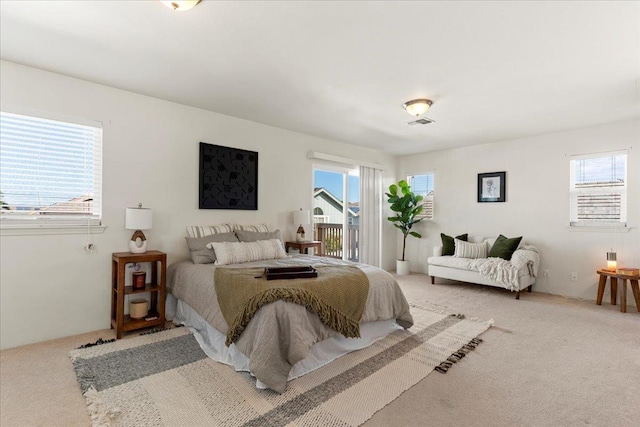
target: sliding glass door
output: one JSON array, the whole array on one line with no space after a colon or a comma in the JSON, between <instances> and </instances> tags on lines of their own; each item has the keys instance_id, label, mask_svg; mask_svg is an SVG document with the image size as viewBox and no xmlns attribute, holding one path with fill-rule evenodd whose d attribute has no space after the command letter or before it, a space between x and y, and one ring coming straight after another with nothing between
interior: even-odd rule
<instances>
[{"instance_id":1,"label":"sliding glass door","mask_svg":"<svg viewBox=\"0 0 640 427\"><path fill-rule=\"evenodd\" d=\"M313 211L314 239L323 242L323 251L325 256L353 261L359 261L358 249L360 216L360 181L358 169L339 168L328 166L315 166L314 171Z\"/></svg>"}]
</instances>

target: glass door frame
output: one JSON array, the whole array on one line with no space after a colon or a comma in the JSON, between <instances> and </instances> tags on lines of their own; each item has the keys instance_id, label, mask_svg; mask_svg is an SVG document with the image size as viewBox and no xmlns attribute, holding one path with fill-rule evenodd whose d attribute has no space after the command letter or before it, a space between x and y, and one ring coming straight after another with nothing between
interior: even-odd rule
<instances>
[{"instance_id":1,"label":"glass door frame","mask_svg":"<svg viewBox=\"0 0 640 427\"><path fill-rule=\"evenodd\" d=\"M332 163L314 162L312 165L312 187L315 187L315 174L316 170L335 173L342 174L343 178L342 183L343 198L342 203L343 207L342 228L342 260L349 260L349 252L348 248L349 240L349 215L348 211L349 199L349 176L359 176L359 167L354 165L337 165ZM312 191L312 201L311 206L314 206L313 195L314 191ZM315 230L315 220L314 222L314 232ZM360 196L357 200L360 201Z\"/></svg>"}]
</instances>

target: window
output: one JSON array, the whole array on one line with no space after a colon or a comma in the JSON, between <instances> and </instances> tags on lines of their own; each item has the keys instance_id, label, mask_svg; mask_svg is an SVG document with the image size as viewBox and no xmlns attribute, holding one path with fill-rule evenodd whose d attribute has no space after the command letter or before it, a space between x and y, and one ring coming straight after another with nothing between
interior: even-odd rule
<instances>
[{"instance_id":1,"label":"window","mask_svg":"<svg viewBox=\"0 0 640 427\"><path fill-rule=\"evenodd\" d=\"M626 227L627 217L627 151L622 151L578 156L571 156L570 163L570 226L621 226Z\"/></svg>"},{"instance_id":2,"label":"window","mask_svg":"<svg viewBox=\"0 0 640 427\"><path fill-rule=\"evenodd\" d=\"M427 220L433 220L434 196L434 173L426 173L424 174L420 174L412 175L407 177L407 182L415 194L423 196L423 213L419 216Z\"/></svg>"},{"instance_id":3,"label":"window","mask_svg":"<svg viewBox=\"0 0 640 427\"><path fill-rule=\"evenodd\" d=\"M324 215L324 214L323 210L319 207L315 207L314 210L314 223L328 223L329 219L328 215Z\"/></svg>"},{"instance_id":4,"label":"window","mask_svg":"<svg viewBox=\"0 0 640 427\"><path fill-rule=\"evenodd\" d=\"M0 184L1 198L0 223L3 228L22 228L58 226L100 225L101 213L102 125L94 122L63 121L2 111L0 115Z\"/></svg>"}]
</instances>

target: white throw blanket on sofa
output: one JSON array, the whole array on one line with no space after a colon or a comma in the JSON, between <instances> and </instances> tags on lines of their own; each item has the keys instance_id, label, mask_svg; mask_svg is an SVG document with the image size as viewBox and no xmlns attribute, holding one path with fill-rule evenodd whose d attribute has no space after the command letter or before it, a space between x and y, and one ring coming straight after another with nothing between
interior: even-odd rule
<instances>
[{"instance_id":1,"label":"white throw blanket on sofa","mask_svg":"<svg viewBox=\"0 0 640 427\"><path fill-rule=\"evenodd\" d=\"M471 264L473 269L477 270L481 274L504 285L508 289L512 291L519 291L518 275L518 271L526 265L531 276L536 278L539 262L539 256L537 248L533 246L524 246L515 251L510 261L505 260L501 258L481 258L474 260Z\"/></svg>"}]
</instances>

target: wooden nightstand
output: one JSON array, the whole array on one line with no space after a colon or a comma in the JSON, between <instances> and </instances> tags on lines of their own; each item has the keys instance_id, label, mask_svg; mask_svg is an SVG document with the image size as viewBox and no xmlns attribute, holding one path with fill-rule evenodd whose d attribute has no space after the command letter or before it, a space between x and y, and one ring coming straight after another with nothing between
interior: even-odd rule
<instances>
[{"instance_id":1,"label":"wooden nightstand","mask_svg":"<svg viewBox=\"0 0 640 427\"><path fill-rule=\"evenodd\" d=\"M111 317L111 327L116 330L116 335L119 340L123 332L155 326L165 327L166 271L166 254L159 251L148 251L141 254L135 254L128 252L112 253L112 294ZM151 294L149 314L143 319L133 319L128 315L124 316L124 307L125 295L130 295L147 292ZM132 263L143 263L151 261L151 283L146 283L144 289L135 289L131 286L125 286L126 265ZM144 319L157 317L151 320Z\"/></svg>"},{"instance_id":2,"label":"wooden nightstand","mask_svg":"<svg viewBox=\"0 0 640 427\"><path fill-rule=\"evenodd\" d=\"M322 256L323 254L322 245L322 241L307 241L303 242L285 242L285 251L288 252L288 249L291 248L298 249L301 255L302 253L308 254L308 248L314 248L314 255Z\"/></svg>"}]
</instances>

